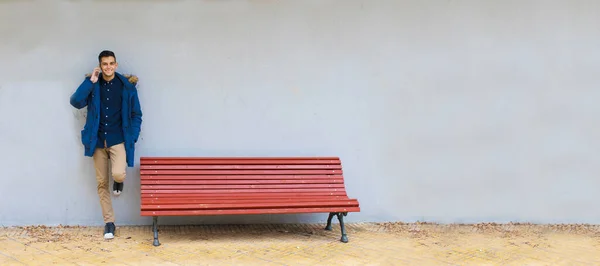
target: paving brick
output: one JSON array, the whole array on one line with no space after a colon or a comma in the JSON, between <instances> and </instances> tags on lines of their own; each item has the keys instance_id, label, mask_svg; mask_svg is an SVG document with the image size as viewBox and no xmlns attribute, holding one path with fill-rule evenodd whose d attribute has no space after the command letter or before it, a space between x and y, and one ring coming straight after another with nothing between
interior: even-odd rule
<instances>
[{"instance_id":1,"label":"paving brick","mask_svg":"<svg viewBox=\"0 0 600 266\"><path fill-rule=\"evenodd\" d=\"M102 227L0 227L0 265L74 265L282 265L516 265L600 265L600 226L554 225L550 226L518 225L461 225L443 226L424 224L388 224L366 223L347 224L350 243L341 243L339 224L335 223L332 231L323 230L325 224L294 224L161 226L159 236L162 246L152 247L153 234L150 226L118 227L115 240L108 241L102 239Z\"/></svg>"}]
</instances>

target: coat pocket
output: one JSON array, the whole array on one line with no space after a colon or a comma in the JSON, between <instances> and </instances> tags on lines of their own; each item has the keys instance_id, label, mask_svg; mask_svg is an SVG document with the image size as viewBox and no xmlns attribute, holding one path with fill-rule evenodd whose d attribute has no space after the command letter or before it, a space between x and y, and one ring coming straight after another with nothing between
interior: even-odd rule
<instances>
[{"instance_id":1,"label":"coat pocket","mask_svg":"<svg viewBox=\"0 0 600 266\"><path fill-rule=\"evenodd\" d=\"M82 144L87 145L89 145L90 140L88 134L89 131L87 129L83 129L82 131L81 129L81 140Z\"/></svg>"}]
</instances>

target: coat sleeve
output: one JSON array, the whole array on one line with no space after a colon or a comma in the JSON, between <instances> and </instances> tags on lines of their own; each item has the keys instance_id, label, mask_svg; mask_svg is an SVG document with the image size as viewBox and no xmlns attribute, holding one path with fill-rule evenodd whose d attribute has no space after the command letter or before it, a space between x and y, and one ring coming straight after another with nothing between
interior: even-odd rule
<instances>
[{"instance_id":1,"label":"coat sleeve","mask_svg":"<svg viewBox=\"0 0 600 266\"><path fill-rule=\"evenodd\" d=\"M137 142L140 134L142 121L142 111L140 103L138 96L137 89L134 88L134 90L132 102L131 115L132 119L131 126L133 130L133 138L134 142Z\"/></svg>"},{"instance_id":2,"label":"coat sleeve","mask_svg":"<svg viewBox=\"0 0 600 266\"><path fill-rule=\"evenodd\" d=\"M90 78L86 78L80 85L75 92L71 95L70 100L70 104L74 107L78 109L84 108L88 103L88 98L93 88L93 83L88 79Z\"/></svg>"}]
</instances>

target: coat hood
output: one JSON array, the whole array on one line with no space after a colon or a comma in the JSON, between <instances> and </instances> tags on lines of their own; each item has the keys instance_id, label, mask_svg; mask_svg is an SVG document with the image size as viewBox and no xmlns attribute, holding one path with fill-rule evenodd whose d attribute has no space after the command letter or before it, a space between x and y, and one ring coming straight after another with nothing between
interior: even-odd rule
<instances>
[{"instance_id":1,"label":"coat hood","mask_svg":"<svg viewBox=\"0 0 600 266\"><path fill-rule=\"evenodd\" d=\"M139 80L137 76L132 74L122 74L115 72L115 73L117 76L120 75L123 77L125 77L129 83L131 83L135 88ZM87 78L91 77L91 73L86 73L85 76Z\"/></svg>"}]
</instances>

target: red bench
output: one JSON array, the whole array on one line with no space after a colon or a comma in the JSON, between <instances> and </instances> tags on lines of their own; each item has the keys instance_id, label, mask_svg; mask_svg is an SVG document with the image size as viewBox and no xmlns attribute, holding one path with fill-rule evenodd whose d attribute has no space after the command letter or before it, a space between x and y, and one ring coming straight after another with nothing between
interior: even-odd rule
<instances>
[{"instance_id":1,"label":"red bench","mask_svg":"<svg viewBox=\"0 0 600 266\"><path fill-rule=\"evenodd\" d=\"M153 216L154 246L159 246L157 217L162 216L233 215L250 214L286 214L309 213L329 213L325 230L331 230L331 221L334 216L338 218L342 234L341 241L345 243L348 241L343 218L349 212L360 212L358 201L347 196L344 184L343 173L340 159L336 157L324 157L248 158L244 157L224 158L192 157L142 157L140 161L141 191L141 216Z\"/></svg>"}]
</instances>

